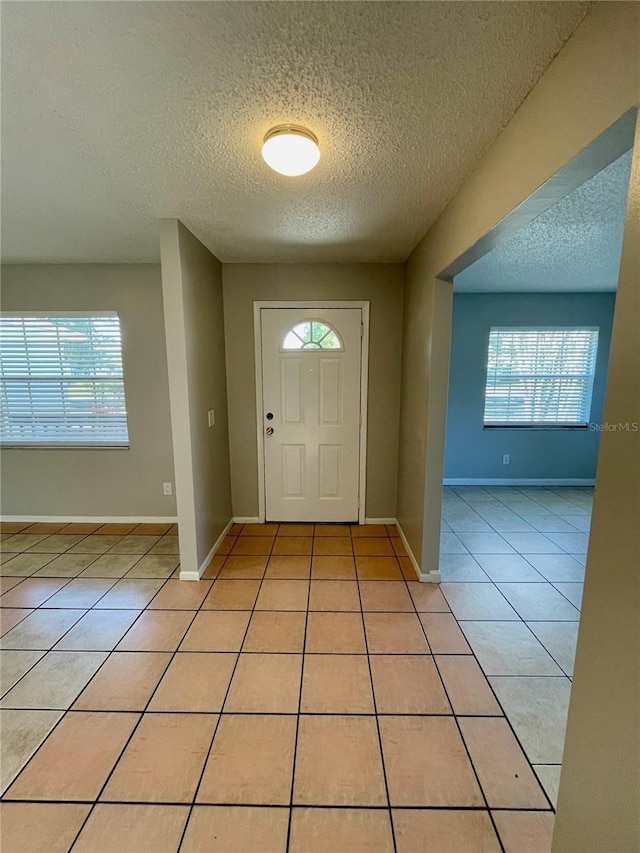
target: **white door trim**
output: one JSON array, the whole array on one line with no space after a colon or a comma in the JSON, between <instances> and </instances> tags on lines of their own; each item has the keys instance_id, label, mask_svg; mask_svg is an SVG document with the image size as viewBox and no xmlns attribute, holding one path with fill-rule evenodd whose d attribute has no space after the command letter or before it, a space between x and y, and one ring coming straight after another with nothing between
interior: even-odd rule
<instances>
[{"instance_id":1,"label":"white door trim","mask_svg":"<svg viewBox=\"0 0 640 853\"><path fill-rule=\"evenodd\" d=\"M357 301L290 300L286 301L254 301L254 340L255 362L256 400L259 522L264 523L266 518L265 503L266 490L263 424L264 420L263 401L261 314L261 309L279 309L312 308L325 309L355 308L362 310L362 326L360 412L361 416L359 438L360 450L359 461L358 522L364 525L366 514L365 498L366 493L367 423L369 340L369 317L370 305L369 301Z\"/></svg>"}]
</instances>

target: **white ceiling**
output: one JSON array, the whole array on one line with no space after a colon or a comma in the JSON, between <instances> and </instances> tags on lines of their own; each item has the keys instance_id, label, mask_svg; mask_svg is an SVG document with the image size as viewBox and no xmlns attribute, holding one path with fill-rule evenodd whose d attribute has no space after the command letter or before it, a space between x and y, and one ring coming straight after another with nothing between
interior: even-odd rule
<instances>
[{"instance_id":1,"label":"white ceiling","mask_svg":"<svg viewBox=\"0 0 640 853\"><path fill-rule=\"evenodd\" d=\"M569 292L612 291L616 290L621 254L632 155L629 151L551 207L518 232L454 278L455 292Z\"/></svg>"},{"instance_id":2,"label":"white ceiling","mask_svg":"<svg viewBox=\"0 0 640 853\"><path fill-rule=\"evenodd\" d=\"M179 217L222 261L404 261L588 11L586 2L11 2L2 2L2 238L4 259L9 262L139 262L159 260L157 217ZM303 178L288 179L271 172L259 158L263 134L282 121L307 125L319 138L323 154L319 167Z\"/></svg>"}]
</instances>

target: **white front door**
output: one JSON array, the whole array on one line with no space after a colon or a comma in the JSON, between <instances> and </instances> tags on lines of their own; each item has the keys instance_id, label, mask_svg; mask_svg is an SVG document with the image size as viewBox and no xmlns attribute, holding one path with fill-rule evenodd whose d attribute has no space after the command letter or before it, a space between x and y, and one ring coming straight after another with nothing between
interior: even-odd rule
<instances>
[{"instance_id":1,"label":"white front door","mask_svg":"<svg viewBox=\"0 0 640 853\"><path fill-rule=\"evenodd\" d=\"M263 420L265 471L265 504L267 521L357 522L358 517L361 386L362 308L261 308Z\"/></svg>"}]
</instances>

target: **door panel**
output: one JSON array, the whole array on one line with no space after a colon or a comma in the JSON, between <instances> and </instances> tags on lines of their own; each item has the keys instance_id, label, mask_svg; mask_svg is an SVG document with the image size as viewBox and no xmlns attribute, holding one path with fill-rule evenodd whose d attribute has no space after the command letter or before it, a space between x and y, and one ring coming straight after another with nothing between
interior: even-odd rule
<instances>
[{"instance_id":1,"label":"door panel","mask_svg":"<svg viewBox=\"0 0 640 853\"><path fill-rule=\"evenodd\" d=\"M343 395L341 361L337 359L324 359L320 360L320 425L342 425L342 411Z\"/></svg>"},{"instance_id":2,"label":"door panel","mask_svg":"<svg viewBox=\"0 0 640 853\"><path fill-rule=\"evenodd\" d=\"M340 492L340 469L341 447L338 445L320 445L319 450L319 478L320 486L319 491L320 497L326 498L331 497L335 498L339 496Z\"/></svg>"},{"instance_id":3,"label":"door panel","mask_svg":"<svg viewBox=\"0 0 640 853\"><path fill-rule=\"evenodd\" d=\"M303 388L302 365L301 360L293 359L282 359L281 364L281 379L282 409L283 419L286 424L298 424L303 422L303 405L302 392Z\"/></svg>"},{"instance_id":4,"label":"door panel","mask_svg":"<svg viewBox=\"0 0 640 853\"><path fill-rule=\"evenodd\" d=\"M282 488L283 496L289 498L302 498L304 494L305 450L304 445L282 445Z\"/></svg>"},{"instance_id":5,"label":"door panel","mask_svg":"<svg viewBox=\"0 0 640 853\"><path fill-rule=\"evenodd\" d=\"M262 308L261 313L263 421L264 436L266 519L270 521L357 521L359 484L362 312L360 308L313 309L299 308Z\"/></svg>"}]
</instances>

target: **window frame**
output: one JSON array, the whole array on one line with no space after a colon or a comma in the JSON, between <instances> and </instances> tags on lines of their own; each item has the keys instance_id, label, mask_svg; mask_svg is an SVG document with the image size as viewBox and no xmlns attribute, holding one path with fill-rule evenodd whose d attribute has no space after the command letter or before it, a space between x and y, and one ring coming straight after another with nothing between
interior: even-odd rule
<instances>
[{"instance_id":1,"label":"window frame","mask_svg":"<svg viewBox=\"0 0 640 853\"><path fill-rule=\"evenodd\" d=\"M571 326L567 325L555 326L543 326L539 325L529 326L511 325L507 326L490 326L486 348L486 366L483 401L483 430L520 430L539 431L576 430L583 431L589 429L591 411L593 404L593 394L597 370L600 339L600 327L592 325ZM487 395L489 379L489 350L491 343L491 333L501 331L514 333L521 332L588 332L595 333L595 344L593 362L593 371L590 378L591 388L591 393L589 401L589 411L586 422L577 422L573 423L563 422L546 422L534 421L527 423L508 422L490 423L486 422Z\"/></svg>"},{"instance_id":2,"label":"window frame","mask_svg":"<svg viewBox=\"0 0 640 853\"><path fill-rule=\"evenodd\" d=\"M109 440L103 441L74 441L70 440L52 441L6 440L0 436L0 445L3 450L129 450L131 438L129 427L129 412L126 400L126 390L124 374L124 336L122 330L122 324L119 311L115 310L86 310L50 311L46 310L30 311L0 310L0 319L8 318L23 319L40 319L73 318L84 319L117 318L120 331L120 355L123 372L114 379L122 383L122 390L124 401L124 416L127 439L122 441ZM76 380L85 378L91 382L100 377L78 377L69 376L68 380ZM4 382L5 377L0 373L0 383ZM61 376L61 381L66 377Z\"/></svg>"}]
</instances>

